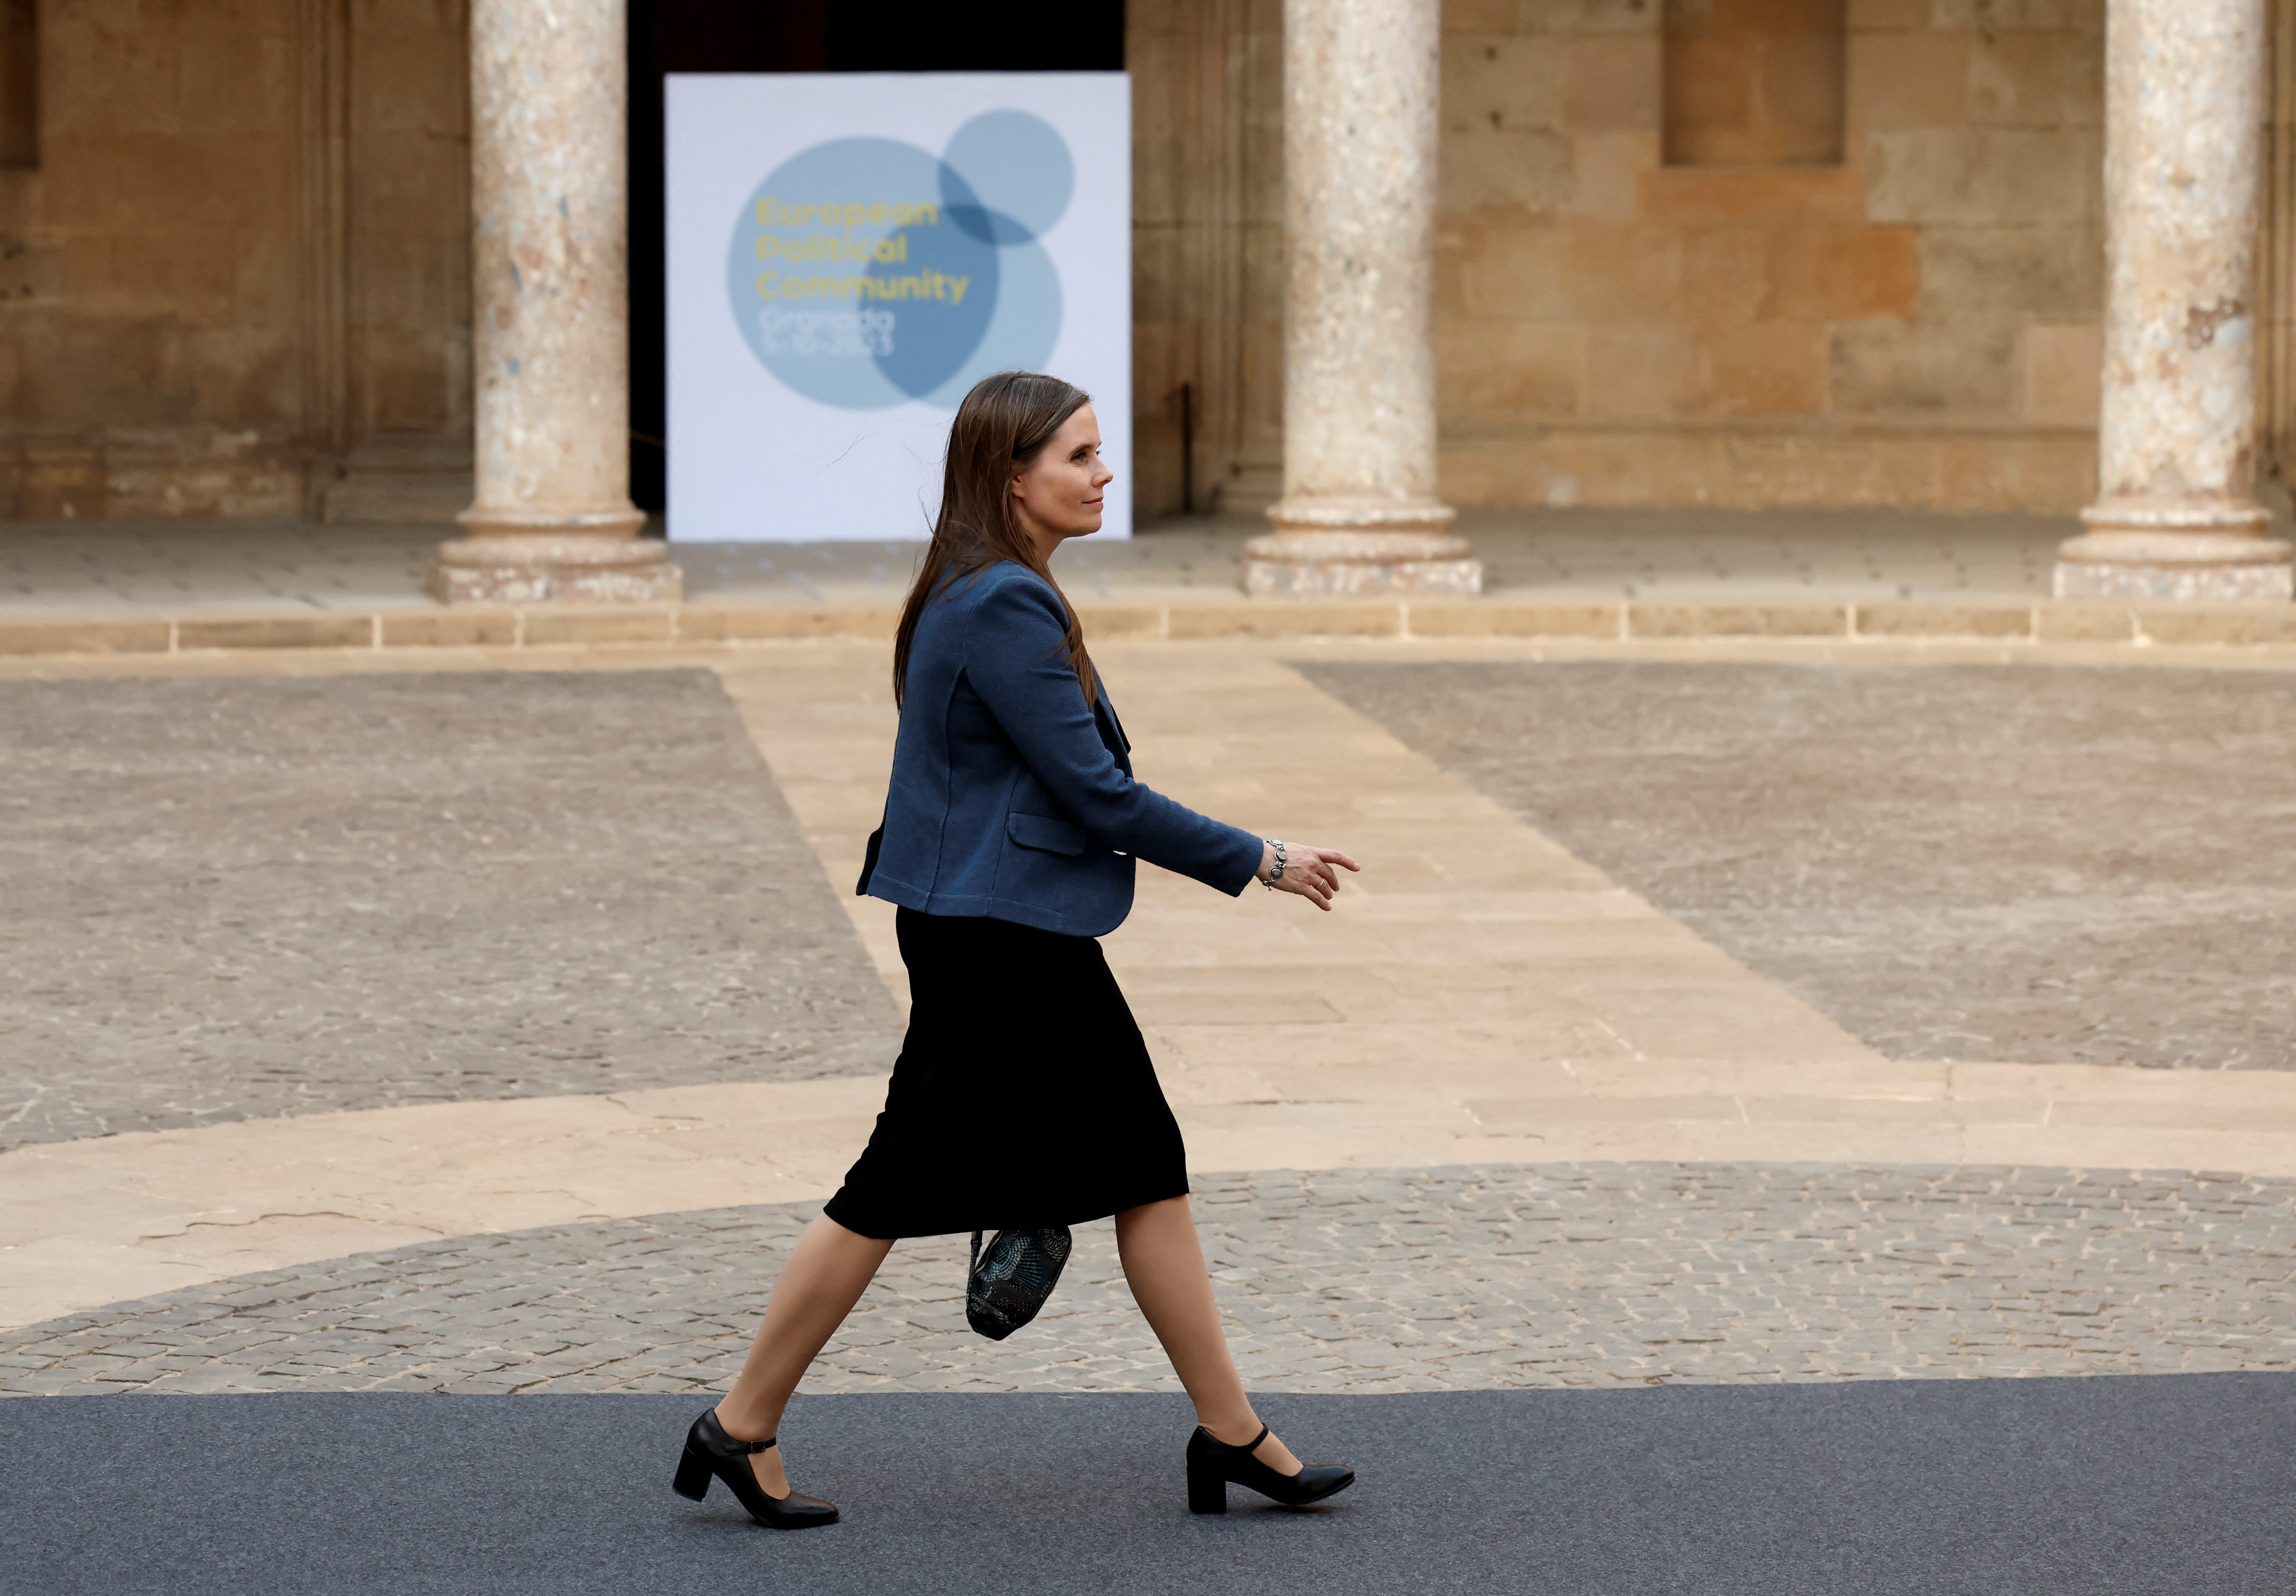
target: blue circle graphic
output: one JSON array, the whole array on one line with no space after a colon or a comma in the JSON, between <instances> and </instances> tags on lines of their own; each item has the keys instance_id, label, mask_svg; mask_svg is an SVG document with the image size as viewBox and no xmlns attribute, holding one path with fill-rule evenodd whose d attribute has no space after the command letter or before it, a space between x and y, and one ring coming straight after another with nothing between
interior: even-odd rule
<instances>
[{"instance_id":1,"label":"blue circle graphic","mask_svg":"<svg viewBox=\"0 0 2296 1596\"><path fill-rule=\"evenodd\" d=\"M924 397L963 367L980 345L998 303L1000 250L944 215L937 224L911 226L904 259L874 261L868 269L888 298L877 301L895 316L899 336L873 356L879 368L906 397ZM939 192L970 196L964 184L942 165L938 173Z\"/></svg>"},{"instance_id":2,"label":"blue circle graphic","mask_svg":"<svg viewBox=\"0 0 2296 1596\"><path fill-rule=\"evenodd\" d=\"M944 196L964 229L987 241L1007 244L1032 241L1057 223L1073 194L1075 174L1070 152L1056 129L1038 117L1015 110L1001 110L977 116L957 129L943 156L945 175L960 176L972 191L961 197L944 189Z\"/></svg>"},{"instance_id":3,"label":"blue circle graphic","mask_svg":"<svg viewBox=\"0 0 2296 1596\"><path fill-rule=\"evenodd\" d=\"M866 137L833 140L802 151L776 168L750 196L729 245L726 284L736 321L758 362L788 387L818 402L852 410L884 409L915 398L952 410L973 383L996 370L1041 367L1057 342L1063 303L1057 271L1037 237L1059 221L1074 192L1074 164L1056 129L1027 112L1004 110L979 116L961 127L942 159L901 141Z\"/></svg>"},{"instance_id":4,"label":"blue circle graphic","mask_svg":"<svg viewBox=\"0 0 2296 1596\"><path fill-rule=\"evenodd\" d=\"M1052 354L1062 321L1062 303L1059 276L1049 255L1040 244L1031 242L1001 250L998 295L993 315L978 347L962 366L935 391L923 397L939 407L954 410L975 382L999 371L1043 371Z\"/></svg>"}]
</instances>

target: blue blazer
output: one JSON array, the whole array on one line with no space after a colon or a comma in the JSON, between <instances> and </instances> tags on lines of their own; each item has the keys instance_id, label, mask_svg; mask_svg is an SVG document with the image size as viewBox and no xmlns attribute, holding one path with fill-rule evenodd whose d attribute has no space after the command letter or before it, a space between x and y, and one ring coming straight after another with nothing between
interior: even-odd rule
<instances>
[{"instance_id":1,"label":"blue blazer","mask_svg":"<svg viewBox=\"0 0 2296 1596\"><path fill-rule=\"evenodd\" d=\"M1236 896L1257 876L1262 839L1168 800L1132 778L1127 740L1104 691L1088 706L1066 655L1064 608L1054 587L1025 568L1008 561L949 583L922 612L913 638L883 825L872 839L857 891L931 914L997 918L1060 933L1095 937L1116 929L1132 906L1136 859L1144 859Z\"/></svg>"}]
</instances>

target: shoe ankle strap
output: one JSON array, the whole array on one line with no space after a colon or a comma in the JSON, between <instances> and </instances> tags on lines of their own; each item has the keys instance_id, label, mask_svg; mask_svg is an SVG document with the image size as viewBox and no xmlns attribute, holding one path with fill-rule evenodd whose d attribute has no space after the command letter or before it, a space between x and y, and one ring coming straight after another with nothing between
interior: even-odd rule
<instances>
[{"instance_id":1,"label":"shoe ankle strap","mask_svg":"<svg viewBox=\"0 0 2296 1596\"><path fill-rule=\"evenodd\" d=\"M778 1437L768 1437L761 1441L747 1442L732 1437L717 1419L713 1409L703 1413L699 1422L705 1444L715 1453L728 1456L760 1453L775 1446Z\"/></svg>"},{"instance_id":2,"label":"shoe ankle strap","mask_svg":"<svg viewBox=\"0 0 2296 1596\"><path fill-rule=\"evenodd\" d=\"M1202 1433L1218 1445L1237 1453L1249 1454L1255 1453L1258 1446L1270 1436L1270 1427L1263 1424L1259 1433L1250 1442L1238 1445L1222 1441L1206 1428L1199 1427Z\"/></svg>"}]
</instances>

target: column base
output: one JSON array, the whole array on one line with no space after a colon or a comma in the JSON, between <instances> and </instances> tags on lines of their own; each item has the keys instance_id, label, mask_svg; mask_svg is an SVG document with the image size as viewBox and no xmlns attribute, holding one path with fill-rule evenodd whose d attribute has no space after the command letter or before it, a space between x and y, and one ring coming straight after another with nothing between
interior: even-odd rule
<instances>
[{"instance_id":1,"label":"column base","mask_svg":"<svg viewBox=\"0 0 2296 1596\"><path fill-rule=\"evenodd\" d=\"M581 533L526 533L465 537L441 544L430 578L431 594L444 603L675 602L682 597L682 570L668 561L666 545L659 540Z\"/></svg>"},{"instance_id":2,"label":"column base","mask_svg":"<svg viewBox=\"0 0 2296 1596\"><path fill-rule=\"evenodd\" d=\"M2286 542L2260 536L2270 513L2259 507L2128 509L2102 504L2082 513L2091 530L2061 544L2053 579L2054 595L2062 598L2105 598L2185 602L2288 602L2296 598L2296 551Z\"/></svg>"},{"instance_id":3,"label":"column base","mask_svg":"<svg viewBox=\"0 0 2296 1596\"><path fill-rule=\"evenodd\" d=\"M1250 596L1349 596L1397 593L1470 596L1482 592L1483 570L1467 539L1447 531L1456 512L1441 504L1400 504L1286 499L1267 512L1274 530L1246 544L1244 588Z\"/></svg>"}]
</instances>

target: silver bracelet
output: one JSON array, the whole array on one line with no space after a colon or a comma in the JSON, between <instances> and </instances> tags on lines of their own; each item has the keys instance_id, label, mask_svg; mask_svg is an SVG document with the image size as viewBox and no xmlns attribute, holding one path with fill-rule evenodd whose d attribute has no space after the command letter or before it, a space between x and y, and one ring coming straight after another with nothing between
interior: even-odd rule
<instances>
[{"instance_id":1,"label":"silver bracelet","mask_svg":"<svg viewBox=\"0 0 2296 1596\"><path fill-rule=\"evenodd\" d=\"M1275 864L1262 883L1269 889L1274 891L1275 882L1282 878L1287 866L1286 845L1281 840L1273 839L1262 839L1275 853Z\"/></svg>"}]
</instances>

